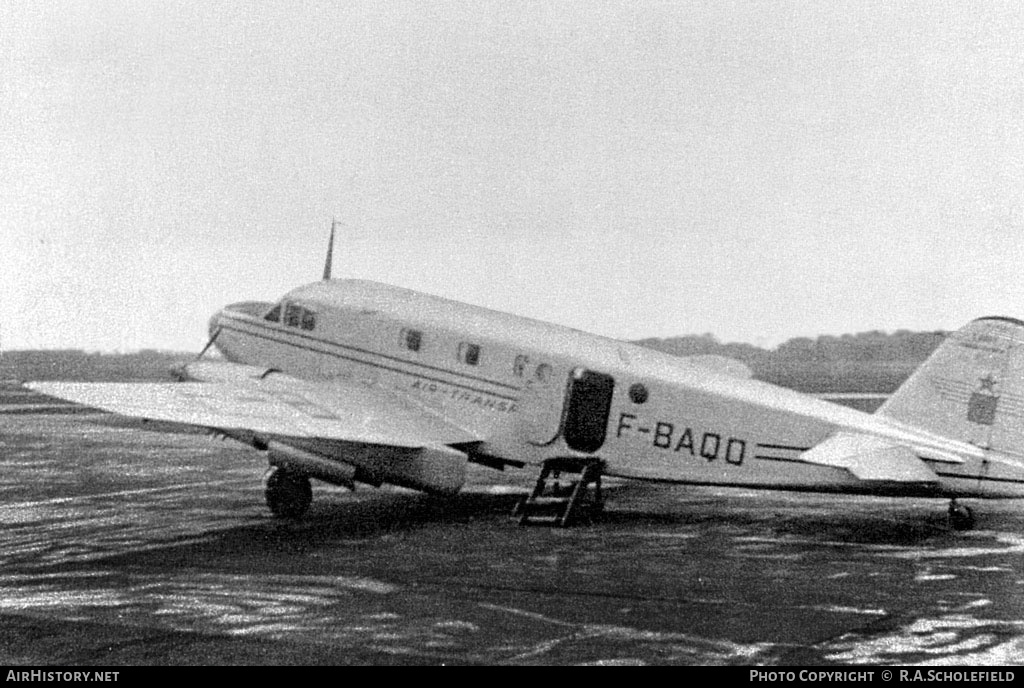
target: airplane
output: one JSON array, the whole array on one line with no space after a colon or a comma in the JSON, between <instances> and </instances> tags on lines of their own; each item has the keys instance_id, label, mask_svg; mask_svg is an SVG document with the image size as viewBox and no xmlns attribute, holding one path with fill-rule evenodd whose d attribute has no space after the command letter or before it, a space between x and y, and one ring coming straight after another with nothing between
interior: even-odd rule
<instances>
[{"instance_id":1,"label":"airplane","mask_svg":"<svg viewBox=\"0 0 1024 688\"><path fill-rule=\"evenodd\" d=\"M1024 498L1024 321L1006 317L980 317L948 337L932 355L873 415L755 380L740 366L677 356L560 326L372 281L330 278L333 226L323 280L291 290L276 302L246 301L226 306L209 320L209 341L197 359L183 368L180 383L29 383L38 392L128 416L204 427L253 447L269 460L264 496L273 515L297 519L311 506L311 478L342 486L391 484L439 494L454 494L463 486L469 462L503 470L508 467L541 469L535 489L517 508L521 522L566 525L602 508L601 476L669 483L813 492L949 499L949 521L958 530L974 527L976 517L960 498ZM222 353L220 361L201 357L213 346Z\"/></svg>"}]
</instances>

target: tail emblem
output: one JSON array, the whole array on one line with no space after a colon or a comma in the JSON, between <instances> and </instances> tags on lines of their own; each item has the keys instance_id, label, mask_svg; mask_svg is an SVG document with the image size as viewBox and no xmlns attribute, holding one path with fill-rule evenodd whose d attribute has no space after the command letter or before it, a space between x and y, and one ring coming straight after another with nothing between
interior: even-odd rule
<instances>
[{"instance_id":1,"label":"tail emblem","mask_svg":"<svg viewBox=\"0 0 1024 688\"><path fill-rule=\"evenodd\" d=\"M978 390L972 392L968 401L967 420L978 425L990 426L994 425L999 400L999 396L995 394L995 387L998 382L991 373L980 379L980 386Z\"/></svg>"}]
</instances>

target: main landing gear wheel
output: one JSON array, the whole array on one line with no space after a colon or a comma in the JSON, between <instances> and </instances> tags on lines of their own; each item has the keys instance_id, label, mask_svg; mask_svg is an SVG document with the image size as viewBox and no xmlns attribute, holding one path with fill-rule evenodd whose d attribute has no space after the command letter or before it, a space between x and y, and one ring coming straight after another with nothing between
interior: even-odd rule
<instances>
[{"instance_id":1,"label":"main landing gear wheel","mask_svg":"<svg viewBox=\"0 0 1024 688\"><path fill-rule=\"evenodd\" d=\"M975 522L975 518L972 511L969 507L960 504L959 505L955 499L951 500L948 512L949 516L949 521L952 528L960 531L973 529Z\"/></svg>"},{"instance_id":2,"label":"main landing gear wheel","mask_svg":"<svg viewBox=\"0 0 1024 688\"><path fill-rule=\"evenodd\" d=\"M265 495L267 504L273 514L280 518L299 518L306 512L312 502L312 494L309 476L276 466L272 466L268 471L265 478Z\"/></svg>"}]
</instances>

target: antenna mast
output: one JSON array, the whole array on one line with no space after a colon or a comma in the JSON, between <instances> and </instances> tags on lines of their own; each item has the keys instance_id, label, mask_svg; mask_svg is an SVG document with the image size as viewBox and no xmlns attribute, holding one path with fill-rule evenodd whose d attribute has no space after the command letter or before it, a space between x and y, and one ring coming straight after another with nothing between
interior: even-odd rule
<instances>
[{"instance_id":1,"label":"antenna mast","mask_svg":"<svg viewBox=\"0 0 1024 688\"><path fill-rule=\"evenodd\" d=\"M330 235L323 275L323 280L331 280L332 260L335 232L336 220L332 217L332 222Z\"/></svg>"}]
</instances>

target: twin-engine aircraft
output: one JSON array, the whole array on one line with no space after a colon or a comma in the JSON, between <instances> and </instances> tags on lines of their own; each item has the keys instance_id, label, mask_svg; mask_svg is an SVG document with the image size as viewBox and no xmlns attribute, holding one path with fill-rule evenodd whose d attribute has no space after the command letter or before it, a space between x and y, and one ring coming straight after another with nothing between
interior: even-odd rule
<instances>
[{"instance_id":1,"label":"twin-engine aircraft","mask_svg":"<svg viewBox=\"0 0 1024 688\"><path fill-rule=\"evenodd\" d=\"M329 267L322 281L294 289L276 303L246 302L229 305L210 319L210 340L224 360L198 359L184 368L188 382L122 384L32 383L36 391L124 415L206 427L256 448L270 459L265 498L274 515L300 517L311 503L310 478L345 486L390 484L450 495L463 486L469 461L495 468L533 466L541 469L537 487L519 508L523 522L569 523L587 504L599 506L601 475L673 483L821 492L950 499L950 521L956 529L973 527L974 516L957 498L1024 498L1024 322L1009 318L981 317L950 336L876 413L868 414L747 378L746 371L704 360L690 360L567 328L374 282L329 279Z\"/></svg>"}]
</instances>

